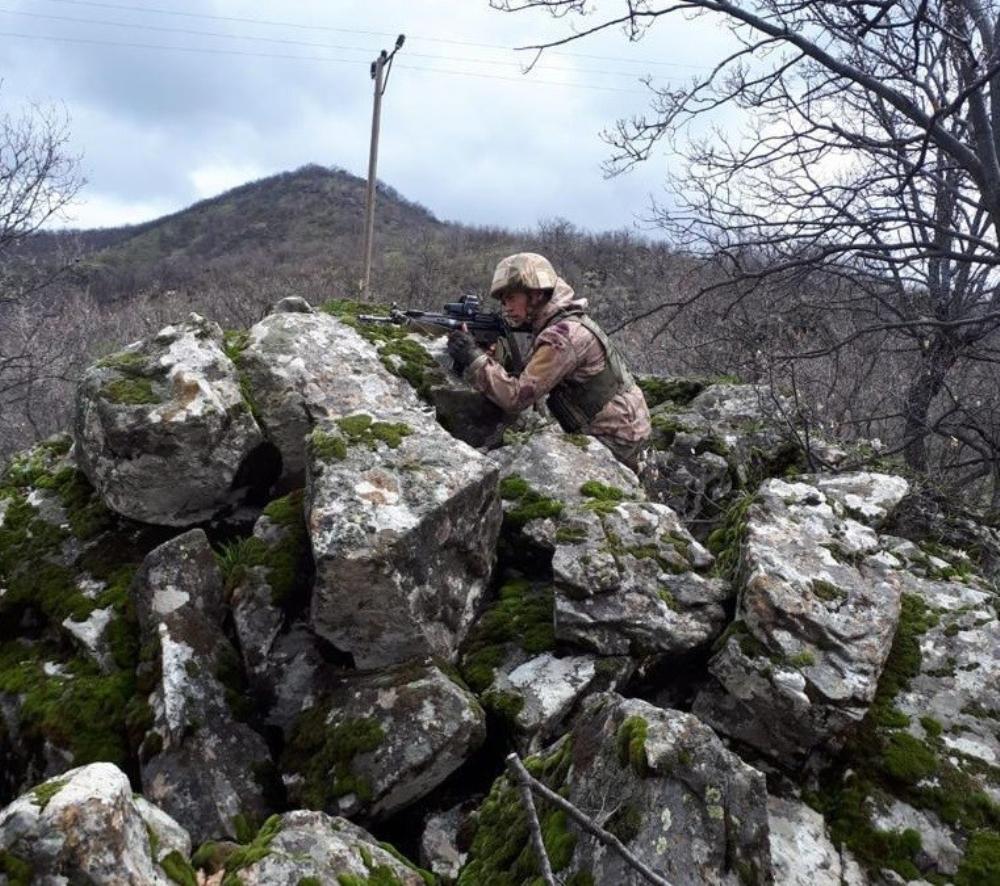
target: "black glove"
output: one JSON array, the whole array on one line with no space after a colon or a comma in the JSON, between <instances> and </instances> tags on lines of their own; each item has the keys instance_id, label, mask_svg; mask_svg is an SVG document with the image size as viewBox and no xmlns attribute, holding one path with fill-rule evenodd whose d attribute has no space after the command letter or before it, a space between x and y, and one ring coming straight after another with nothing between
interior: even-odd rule
<instances>
[{"instance_id":1,"label":"black glove","mask_svg":"<svg viewBox=\"0 0 1000 886\"><path fill-rule=\"evenodd\" d=\"M461 373L482 353L473 336L466 331L456 330L449 335L447 348L449 355L453 358L456 371Z\"/></svg>"}]
</instances>

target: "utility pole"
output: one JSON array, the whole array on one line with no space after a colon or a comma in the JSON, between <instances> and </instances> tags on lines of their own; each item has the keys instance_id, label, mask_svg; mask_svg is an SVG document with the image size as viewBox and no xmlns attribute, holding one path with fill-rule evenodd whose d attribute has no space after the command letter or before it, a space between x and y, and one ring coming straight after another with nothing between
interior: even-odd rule
<instances>
[{"instance_id":1,"label":"utility pole","mask_svg":"<svg viewBox=\"0 0 1000 886\"><path fill-rule=\"evenodd\" d=\"M378 144L380 124L381 100L386 88L393 58L402 47L406 36L401 34L397 37L392 54L383 49L377 58L371 64L370 74L374 82L374 98L365 212L363 252L363 274L360 286L362 298L368 298L370 291L370 278L374 231L374 213Z\"/></svg>"}]
</instances>

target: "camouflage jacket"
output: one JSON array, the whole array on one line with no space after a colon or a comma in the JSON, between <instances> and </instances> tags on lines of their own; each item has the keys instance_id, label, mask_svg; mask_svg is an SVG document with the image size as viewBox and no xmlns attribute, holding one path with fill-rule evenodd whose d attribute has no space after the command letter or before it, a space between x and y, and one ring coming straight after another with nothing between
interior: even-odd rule
<instances>
[{"instance_id":1,"label":"camouflage jacket","mask_svg":"<svg viewBox=\"0 0 1000 886\"><path fill-rule=\"evenodd\" d=\"M524 369L519 376L512 376L495 360L483 353L466 369L465 376L470 384L507 412L517 413L540 401L561 381L580 382L597 375L605 366L605 350L594 335L571 316L562 318L547 326L556 314L567 309L586 310L587 300L575 298L571 287L559 277L553 295L533 324L534 340ZM634 444L649 438L651 431L649 413L641 390L635 385L612 398L583 430L589 434L624 444Z\"/></svg>"}]
</instances>

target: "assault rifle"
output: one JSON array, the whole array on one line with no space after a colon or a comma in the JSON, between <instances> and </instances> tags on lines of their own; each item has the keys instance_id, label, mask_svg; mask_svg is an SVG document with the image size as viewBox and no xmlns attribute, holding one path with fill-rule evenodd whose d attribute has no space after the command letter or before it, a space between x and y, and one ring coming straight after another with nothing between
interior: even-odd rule
<instances>
[{"instance_id":1,"label":"assault rifle","mask_svg":"<svg viewBox=\"0 0 1000 886\"><path fill-rule=\"evenodd\" d=\"M500 314L480 311L480 299L474 295L464 295L456 302L445 303L443 313L411 309L403 310L393 304L387 316L358 315L358 321L364 323L390 323L403 326L424 327L450 332L461 329L463 325L481 347L489 347L503 340L506 352L510 354L508 367L517 375L522 369L520 354L511 334L511 328Z\"/></svg>"}]
</instances>

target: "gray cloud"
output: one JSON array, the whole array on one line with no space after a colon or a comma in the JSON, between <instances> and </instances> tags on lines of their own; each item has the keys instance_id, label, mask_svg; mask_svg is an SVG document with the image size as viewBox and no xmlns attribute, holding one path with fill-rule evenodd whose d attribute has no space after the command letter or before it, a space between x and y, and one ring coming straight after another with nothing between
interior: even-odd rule
<instances>
[{"instance_id":1,"label":"gray cloud","mask_svg":"<svg viewBox=\"0 0 1000 886\"><path fill-rule=\"evenodd\" d=\"M646 108L646 95L634 78L647 70L676 78L691 71L564 55L547 56L527 84L514 67L475 64L474 59L512 62L514 55L487 48L434 42L431 36L511 46L564 31L567 23L543 17L494 13L484 2L384 0L375 16L367 3L285 0L279 18L313 25L313 30L178 18L40 0L20 1L3 9L362 47L364 52L210 38L24 18L0 13L0 30L86 40L232 49L248 52L357 59L353 63L159 51L153 49L7 37L0 41L0 62L7 73L1 98L7 106L28 98L62 101L72 117L73 147L82 154L89 183L76 214L77 225L110 224L174 210L245 180L314 162L340 166L362 176L366 171L372 88L366 67L380 46L391 46L391 38L322 31L321 26L406 32L409 36L385 97L379 177L444 218L473 223L525 227L558 215L593 230L627 226L662 183L666 165L662 156L629 175L607 182L599 169L609 150L597 137L601 128ZM725 38L701 22L684 35L665 29L632 48L617 34L573 46L573 51L702 65L708 59L701 48ZM275 5L249 0L220 0L207 4L170 0L170 8L262 19L279 17ZM560 80L624 90L618 93L548 84ZM460 72L475 72L518 81L467 76ZM613 71L630 71L634 77L612 76Z\"/></svg>"}]
</instances>

